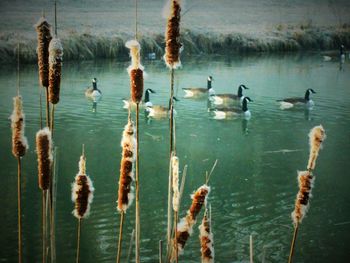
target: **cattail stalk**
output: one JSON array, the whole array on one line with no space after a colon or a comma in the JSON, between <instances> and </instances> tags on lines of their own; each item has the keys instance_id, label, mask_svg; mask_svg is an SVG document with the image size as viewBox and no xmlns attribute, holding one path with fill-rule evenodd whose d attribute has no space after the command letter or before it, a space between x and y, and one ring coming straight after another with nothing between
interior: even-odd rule
<instances>
[{"instance_id":1,"label":"cattail stalk","mask_svg":"<svg viewBox=\"0 0 350 263\"><path fill-rule=\"evenodd\" d=\"M130 90L131 98L134 103L138 103L142 100L143 90L143 72L144 68L141 64L140 59L140 50L141 48L139 42L136 40L130 40L126 42L125 46L130 49L131 65L127 68L130 78Z\"/></svg>"},{"instance_id":2,"label":"cattail stalk","mask_svg":"<svg viewBox=\"0 0 350 263\"><path fill-rule=\"evenodd\" d=\"M51 40L49 47L49 101L53 104L57 104L59 101L60 88L61 76L62 58L63 54L63 50L61 42L59 38L55 37Z\"/></svg>"},{"instance_id":3,"label":"cattail stalk","mask_svg":"<svg viewBox=\"0 0 350 263\"><path fill-rule=\"evenodd\" d=\"M44 87L48 87L49 85L49 74L48 76L49 68L49 44L52 38L51 33L51 27L45 17L41 17L35 26L37 33L37 39L38 43L37 48L38 63L39 71L39 81L41 86Z\"/></svg>"},{"instance_id":4,"label":"cattail stalk","mask_svg":"<svg viewBox=\"0 0 350 263\"><path fill-rule=\"evenodd\" d=\"M51 173L53 159L52 152L52 144L51 133L48 127L46 127L43 129L38 131L36 135L36 148L38 160L38 176L39 188L42 190L48 190L50 185Z\"/></svg>"},{"instance_id":5,"label":"cattail stalk","mask_svg":"<svg viewBox=\"0 0 350 263\"><path fill-rule=\"evenodd\" d=\"M14 107L13 112L11 116L12 142L12 151L13 155L17 158L17 195L18 209L17 207L18 213L18 261L22 263L22 227L21 212L22 214L21 207L21 180L22 174L21 163L21 159L25 154L28 148L28 144L27 139L24 134L25 124L25 116L23 110L22 99L19 95L13 98L14 102ZM17 88L19 89L19 83Z\"/></svg>"},{"instance_id":6,"label":"cattail stalk","mask_svg":"<svg viewBox=\"0 0 350 263\"><path fill-rule=\"evenodd\" d=\"M77 245L76 262L78 263L79 261L80 242L81 224L82 219L88 217L90 212L90 206L92 202L94 189L91 179L86 174L86 161L84 153L80 156L79 167L79 171L75 178L75 182L72 185L72 200L75 204L75 208L72 213L78 220L77 241Z\"/></svg>"},{"instance_id":7,"label":"cattail stalk","mask_svg":"<svg viewBox=\"0 0 350 263\"><path fill-rule=\"evenodd\" d=\"M162 242L164 241L160 240L159 241L159 263L162 263Z\"/></svg>"},{"instance_id":8,"label":"cattail stalk","mask_svg":"<svg viewBox=\"0 0 350 263\"><path fill-rule=\"evenodd\" d=\"M139 103L141 102L143 93L143 67L140 61L140 50L141 48L139 43L137 40L137 0L136 0L135 13L135 40L131 40L126 43L126 47L130 49L131 64L128 68L128 72L130 77L130 89L131 99L136 105L136 150L135 181L135 185L136 189L135 196L135 218L136 216L135 225L135 261L140 263L140 219L139 196L139 168L138 170L139 158L138 141L139 137L138 133L139 129Z\"/></svg>"},{"instance_id":9,"label":"cattail stalk","mask_svg":"<svg viewBox=\"0 0 350 263\"><path fill-rule=\"evenodd\" d=\"M293 258L295 245L296 240L299 227L309 208L309 200L312 196L312 190L314 183L315 177L314 179L313 170L314 170L319 151L322 147L322 143L326 137L325 131L321 125L313 127L309 134L309 139L310 151L308 163L307 167L307 171L298 171L298 177L299 191L296 198L294 211L291 214L294 226L294 230L293 237L291 244L290 252L288 262L291 263Z\"/></svg>"},{"instance_id":10,"label":"cattail stalk","mask_svg":"<svg viewBox=\"0 0 350 263\"><path fill-rule=\"evenodd\" d=\"M24 134L25 124L25 116L23 110L22 101L22 97L18 95L19 96L17 96L13 98L14 106L13 112L10 118L11 118L12 140L12 152L14 156L18 159L24 156L28 148L28 143L27 139Z\"/></svg>"},{"instance_id":11,"label":"cattail stalk","mask_svg":"<svg viewBox=\"0 0 350 263\"><path fill-rule=\"evenodd\" d=\"M181 47L180 38L180 15L181 11L180 0L171 0L170 7L170 12L168 17L165 38L166 43L165 52L164 58L167 66L172 69L175 69L181 65L179 56Z\"/></svg>"},{"instance_id":12,"label":"cattail stalk","mask_svg":"<svg viewBox=\"0 0 350 263\"><path fill-rule=\"evenodd\" d=\"M136 187L135 196L136 197L135 204L135 261L136 263L140 263L140 230L141 232L140 225L140 216L139 195L139 103L137 103L136 106L136 152L135 179L135 189Z\"/></svg>"},{"instance_id":13,"label":"cattail stalk","mask_svg":"<svg viewBox=\"0 0 350 263\"><path fill-rule=\"evenodd\" d=\"M308 170L314 170L316 164L316 160L318 156L319 150L321 149L323 140L326 138L325 131L322 126L323 125L318 125L320 126L316 126L310 131L309 136L310 152L309 159L307 167Z\"/></svg>"},{"instance_id":14,"label":"cattail stalk","mask_svg":"<svg viewBox=\"0 0 350 263\"><path fill-rule=\"evenodd\" d=\"M169 125L170 131L170 155L176 152L175 147L175 143L174 132L175 128L174 121L174 109L173 105L174 89L174 69L178 68L181 64L179 56L180 52L181 45L180 40L180 13L181 11L180 0L170 0L170 11L168 16L165 37L165 44L166 42L164 59L167 66L171 69L171 73L170 98L170 121ZM171 207L171 189L172 175L169 171L168 197L168 210L167 214L168 220L167 241L168 253L170 252L169 250L171 242L171 220L172 216Z\"/></svg>"},{"instance_id":15,"label":"cattail stalk","mask_svg":"<svg viewBox=\"0 0 350 263\"><path fill-rule=\"evenodd\" d=\"M122 152L122 156L120 170L119 184L117 208L121 214L120 219L120 227L118 243L117 262L120 262L121 251L123 230L124 215L126 211L130 206L132 202L134 197L133 192L133 188L131 184L134 180L134 174L135 152L136 145L137 143L135 137L135 130L133 122L129 119L127 125L125 125L121 142Z\"/></svg>"},{"instance_id":16,"label":"cattail stalk","mask_svg":"<svg viewBox=\"0 0 350 263\"><path fill-rule=\"evenodd\" d=\"M211 217L209 220L208 215L208 211L207 209L203 217L201 225L199 227L200 235L199 237L201 245L201 262L204 263L213 263L214 261L214 254L213 239L213 235L211 231Z\"/></svg>"},{"instance_id":17,"label":"cattail stalk","mask_svg":"<svg viewBox=\"0 0 350 263\"><path fill-rule=\"evenodd\" d=\"M51 27L45 17L41 17L35 26L37 33L37 39L38 43L37 50L38 59L39 75L39 80L41 87L45 87L46 93L46 124L48 127L50 123L49 108L49 99L48 95L49 79L49 44L52 39L51 32Z\"/></svg>"},{"instance_id":18,"label":"cattail stalk","mask_svg":"<svg viewBox=\"0 0 350 263\"><path fill-rule=\"evenodd\" d=\"M133 243L135 239L135 229L133 229L131 235L129 245L128 251L127 258L126 262L129 262L130 260L131 255L133 246Z\"/></svg>"},{"instance_id":19,"label":"cattail stalk","mask_svg":"<svg viewBox=\"0 0 350 263\"><path fill-rule=\"evenodd\" d=\"M174 236L176 236L177 228L178 217L179 203L179 199L180 195L179 190L179 160L177 156L173 155L172 154L171 161L172 181L173 199L172 201L174 213ZM178 253L177 242L174 242L175 246L175 257L177 263L178 261Z\"/></svg>"},{"instance_id":20,"label":"cattail stalk","mask_svg":"<svg viewBox=\"0 0 350 263\"><path fill-rule=\"evenodd\" d=\"M36 135L36 148L38 164L38 183L39 187L42 191L42 249L43 249L42 253L42 257L43 262L46 262L46 250L47 222L46 217L47 219L46 201L47 203L47 193L50 186L52 166L53 161L52 150L52 139L50 129L46 127L38 131Z\"/></svg>"},{"instance_id":21,"label":"cattail stalk","mask_svg":"<svg viewBox=\"0 0 350 263\"><path fill-rule=\"evenodd\" d=\"M183 218L180 221L177 227L176 240L178 248L178 252L183 253L184 248L186 243L188 239L192 233L193 227L194 226L196 222L196 218L200 211L203 205L206 205L208 195L210 191L210 187L205 184L200 187L197 190L191 197L192 199L192 203L190 208L187 212L187 215Z\"/></svg>"},{"instance_id":22,"label":"cattail stalk","mask_svg":"<svg viewBox=\"0 0 350 263\"><path fill-rule=\"evenodd\" d=\"M253 254L254 256L253 251L253 237L254 236L250 235L250 241L249 239L250 243L250 263L251 263L255 262L253 260Z\"/></svg>"}]
</instances>

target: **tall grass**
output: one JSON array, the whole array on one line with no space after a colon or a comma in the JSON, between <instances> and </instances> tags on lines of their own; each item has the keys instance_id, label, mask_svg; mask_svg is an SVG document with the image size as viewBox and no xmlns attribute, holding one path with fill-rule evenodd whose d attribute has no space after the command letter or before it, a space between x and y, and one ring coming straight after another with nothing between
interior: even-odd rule
<instances>
[{"instance_id":1,"label":"tall grass","mask_svg":"<svg viewBox=\"0 0 350 263\"><path fill-rule=\"evenodd\" d=\"M205 54L224 54L248 52L269 52L292 51L321 50L326 50L337 49L341 43L346 46L350 46L350 26L346 24L336 27L319 27L313 26L309 27L293 26L284 27L277 25L276 28L263 36L255 36L239 33L219 34L211 32L199 32L187 29L182 29L181 34L181 38L182 42L185 47L182 53L182 56ZM85 33L69 32L61 36L62 45L65 47L65 61L74 60L90 60L100 58L113 58L124 61L128 60L128 51L124 44L132 37L128 34L118 33L111 35L101 35ZM35 40L17 36L10 34L0 35L0 61L5 62L14 62L16 57L15 48L19 40L21 44L20 58L22 62L31 63L36 62L37 55L35 48ZM159 34L140 35L138 40L142 46L143 54L154 52L160 59L163 55L165 44L163 35Z\"/></svg>"}]
</instances>

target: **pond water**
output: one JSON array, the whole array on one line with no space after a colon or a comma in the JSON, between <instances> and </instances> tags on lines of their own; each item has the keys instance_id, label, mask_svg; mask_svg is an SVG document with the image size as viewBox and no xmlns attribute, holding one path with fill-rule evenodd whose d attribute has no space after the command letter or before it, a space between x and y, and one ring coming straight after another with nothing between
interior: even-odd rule
<instances>
[{"instance_id":1,"label":"pond water","mask_svg":"<svg viewBox=\"0 0 350 263\"><path fill-rule=\"evenodd\" d=\"M340 70L338 62L324 62L320 54L248 56L197 58L183 61L183 68L175 73L175 94L180 101L176 103L176 144L181 170L186 163L188 170L180 217L184 216L191 202L190 194L204 183L206 171L210 170L217 158L218 162L210 180L211 191L209 199L212 209L212 222L215 241L216 262L247 262L249 258L249 235L253 234L255 261L286 262L293 230L290 216L298 189L296 171L305 169L308 157L308 132L313 126L323 124L328 136L317 162L315 186L310 209L300 228L295 255L295 262L346 262L350 240L350 186L349 169L350 141L349 137L350 119L350 65L347 61ZM81 247L81 262L111 262L115 261L119 215L116 210L117 189L121 152L120 143L122 131L127 119L127 111L122 108L122 99L129 95L129 79L126 69L129 63L110 61L92 62L66 62L63 69L61 100L56 108L55 143L58 149L57 232L57 262L74 262L77 220L72 216L71 185L77 172L81 146L85 144L87 171L94 183L95 194L90 217L83 222ZM158 241L166 238L166 224L169 136L168 119L148 121L142 114L140 121L140 195L141 217L141 262L158 262ZM21 88L26 116L26 134L31 148L23 159L23 224L24 256L27 262L41 262L41 193L38 188L35 146L35 134L39 128L39 91L36 65L24 65L21 70ZM11 134L9 117L12 111L12 98L16 93L16 71L14 66L2 66L0 73L0 147L1 163L0 206L2 211L0 219L0 262L15 262L17 257L17 163L11 152ZM214 120L208 112L206 100L184 99L182 88L192 86L205 86L208 74L214 77L213 86L217 93L236 92L238 85L243 83L250 88L244 92L254 101L248 105L253 117L248 121L240 118L226 120ZM143 62L148 75L144 85L157 91L150 96L153 104L167 105L169 96L169 72L161 61ZM318 93L311 95L316 105L309 112L303 109L281 110L276 100L284 97L303 96L307 88L312 88ZM179 262L199 262L198 222ZM92 112L92 102L85 99L84 92L94 76L104 96L98 103L96 112ZM134 203L126 215L123 259L125 263L131 233L134 226Z\"/></svg>"}]
</instances>

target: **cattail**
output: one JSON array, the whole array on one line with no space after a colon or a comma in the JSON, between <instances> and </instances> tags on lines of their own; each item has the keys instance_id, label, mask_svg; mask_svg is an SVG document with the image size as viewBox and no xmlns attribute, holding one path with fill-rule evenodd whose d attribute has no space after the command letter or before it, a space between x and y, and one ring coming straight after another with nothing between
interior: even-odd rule
<instances>
[{"instance_id":1,"label":"cattail","mask_svg":"<svg viewBox=\"0 0 350 263\"><path fill-rule=\"evenodd\" d=\"M180 66L181 64L179 56L180 51L181 47L180 38L180 13L181 11L180 0L171 0L170 7L170 13L168 17L166 32L165 38L166 44L164 57L166 64L169 68L174 69Z\"/></svg>"},{"instance_id":2,"label":"cattail","mask_svg":"<svg viewBox=\"0 0 350 263\"><path fill-rule=\"evenodd\" d=\"M60 86L61 78L62 58L63 54L63 50L62 45L60 39L59 39L55 37L51 41L49 47L49 101L53 104L57 104L59 101Z\"/></svg>"},{"instance_id":3,"label":"cattail","mask_svg":"<svg viewBox=\"0 0 350 263\"><path fill-rule=\"evenodd\" d=\"M131 40L126 42L126 47L130 49L131 64L128 68L128 72L130 77L131 98L133 102L138 103L142 100L143 90L143 71L144 67L141 65L140 60L140 50L141 48L139 42L135 40Z\"/></svg>"},{"instance_id":4,"label":"cattail","mask_svg":"<svg viewBox=\"0 0 350 263\"><path fill-rule=\"evenodd\" d=\"M309 134L310 154L308 163L307 167L307 171L302 171L298 172L299 190L295 202L295 208L291 215L294 225L294 231L293 238L291 244L290 252L288 262L291 263L293 258L295 245L296 242L299 225L301 223L307 212L309 207L309 199L311 198L311 194L315 178L312 173L315 167L317 157L323 141L326 137L326 135L322 125L313 127Z\"/></svg>"},{"instance_id":5,"label":"cattail","mask_svg":"<svg viewBox=\"0 0 350 263\"><path fill-rule=\"evenodd\" d=\"M75 176L75 181L72 185L72 201L75 202L75 208L73 211L74 216L79 219L85 218L89 215L90 209L90 204L92 203L93 197L94 188L91 179L86 174L86 160L84 155L81 155L79 163L79 173Z\"/></svg>"},{"instance_id":6,"label":"cattail","mask_svg":"<svg viewBox=\"0 0 350 263\"><path fill-rule=\"evenodd\" d=\"M17 96L13 98L14 103L14 107L13 112L11 116L12 140L12 152L14 156L18 158L24 156L28 148L28 143L27 139L24 135L25 121L25 116L23 111L22 100L21 96Z\"/></svg>"},{"instance_id":7,"label":"cattail","mask_svg":"<svg viewBox=\"0 0 350 263\"><path fill-rule=\"evenodd\" d=\"M310 170L314 170L316 164L316 160L318 156L319 150L321 149L323 140L327 137L326 136L324 128L323 129L322 125L318 125L320 126L316 126L310 131L309 135L310 153L307 169Z\"/></svg>"},{"instance_id":8,"label":"cattail","mask_svg":"<svg viewBox=\"0 0 350 263\"><path fill-rule=\"evenodd\" d=\"M187 211L187 215L183 218L182 218L177 227L176 240L178 249L181 254L188 239L192 233L193 227L196 222L196 218L200 211L203 205L207 205L206 204L207 197L210 191L210 187L205 184L198 188L197 190L191 197L193 201L192 202L190 209Z\"/></svg>"},{"instance_id":9,"label":"cattail","mask_svg":"<svg viewBox=\"0 0 350 263\"><path fill-rule=\"evenodd\" d=\"M295 225L301 223L303 218L306 214L309 207L309 200L312 196L311 193L315 179L309 171L298 171L299 192L298 192L295 203L295 208L293 212L292 213L292 218Z\"/></svg>"},{"instance_id":10,"label":"cattail","mask_svg":"<svg viewBox=\"0 0 350 263\"><path fill-rule=\"evenodd\" d=\"M214 254L213 239L213 235L211 231L211 223L207 215L207 210L202 220L202 222L200 226L199 225L200 237L199 235L201 246L201 257L202 263L213 263L214 261Z\"/></svg>"},{"instance_id":11,"label":"cattail","mask_svg":"<svg viewBox=\"0 0 350 263\"><path fill-rule=\"evenodd\" d=\"M41 17L35 26L37 33L38 46L37 47L38 62L39 72L39 79L41 86L46 87L50 86L49 85L49 44L52 38L50 30L51 27L47 20L43 17Z\"/></svg>"},{"instance_id":12,"label":"cattail","mask_svg":"<svg viewBox=\"0 0 350 263\"><path fill-rule=\"evenodd\" d=\"M131 184L134 179L134 170L133 172L135 157L135 151L136 143L134 125L132 121L129 121L127 125L124 128L123 135L121 143L122 151L122 156L120 170L119 186L118 195L118 205L117 207L118 211L125 213L128 208L131 204L134 197L133 192L133 188Z\"/></svg>"},{"instance_id":13,"label":"cattail","mask_svg":"<svg viewBox=\"0 0 350 263\"><path fill-rule=\"evenodd\" d=\"M176 212L178 212L179 206L179 200L180 196L179 189L179 160L177 156L172 156L171 160L172 174L172 179L173 197L173 210Z\"/></svg>"},{"instance_id":14,"label":"cattail","mask_svg":"<svg viewBox=\"0 0 350 263\"><path fill-rule=\"evenodd\" d=\"M52 151L52 144L51 133L48 127L46 127L43 129L38 131L36 135L36 148L38 160L38 176L39 188L43 190L47 190L49 188L50 182L52 164L53 160Z\"/></svg>"}]
</instances>

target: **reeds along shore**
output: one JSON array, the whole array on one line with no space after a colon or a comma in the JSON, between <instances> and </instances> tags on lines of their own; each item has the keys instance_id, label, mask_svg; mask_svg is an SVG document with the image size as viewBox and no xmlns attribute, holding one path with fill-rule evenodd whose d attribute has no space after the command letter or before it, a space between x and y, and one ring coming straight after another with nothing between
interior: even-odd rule
<instances>
[{"instance_id":1,"label":"reeds along shore","mask_svg":"<svg viewBox=\"0 0 350 263\"><path fill-rule=\"evenodd\" d=\"M264 37L244 34L246 33L235 33L221 34L213 32L200 32L188 29L182 29L181 41L186 48L182 52L183 58L189 55L204 54L231 54L243 52L270 52L293 51L338 50L340 45L350 46L350 26L345 25L341 27L319 27L313 26L302 29L301 26L293 26L284 28L280 30L276 29L266 33ZM115 58L126 61L128 60L128 50L124 44L131 38L127 34L101 35L86 33L82 34L76 33L65 33L61 32L61 42L65 49L64 51L65 61L74 61L89 60L99 58ZM19 39L21 40L21 49L20 58L22 62L37 63L36 40L23 36L17 36L9 35L3 37L0 41L0 61L5 62L15 62L16 58L14 51ZM154 51L159 59L164 53L164 34L155 33L143 36L139 39L144 55Z\"/></svg>"}]
</instances>

